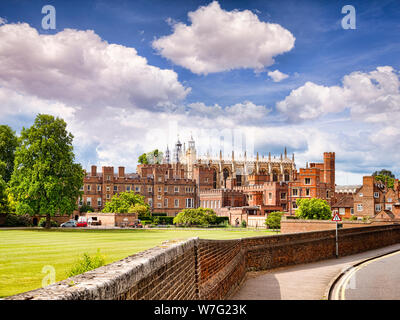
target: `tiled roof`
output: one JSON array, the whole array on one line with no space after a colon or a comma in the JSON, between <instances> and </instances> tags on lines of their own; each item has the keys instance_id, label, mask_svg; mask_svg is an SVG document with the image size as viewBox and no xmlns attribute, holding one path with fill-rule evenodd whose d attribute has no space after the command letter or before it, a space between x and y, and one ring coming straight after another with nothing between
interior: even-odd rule
<instances>
[{"instance_id":1,"label":"tiled roof","mask_svg":"<svg viewBox=\"0 0 400 320\"><path fill-rule=\"evenodd\" d=\"M347 195L340 198L339 199L336 203L332 205L332 208L352 208L354 205L354 199L352 195Z\"/></svg>"}]
</instances>

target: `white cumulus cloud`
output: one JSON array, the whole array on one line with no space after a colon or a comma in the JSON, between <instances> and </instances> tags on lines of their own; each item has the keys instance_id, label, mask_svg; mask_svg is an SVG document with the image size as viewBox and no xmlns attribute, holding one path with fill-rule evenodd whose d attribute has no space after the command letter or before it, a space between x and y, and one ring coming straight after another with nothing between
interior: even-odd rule
<instances>
[{"instance_id":1,"label":"white cumulus cloud","mask_svg":"<svg viewBox=\"0 0 400 320\"><path fill-rule=\"evenodd\" d=\"M0 85L20 92L51 100L55 99L68 104L83 104L97 107L109 105L138 108L154 108L176 102L185 98L190 89L183 86L178 80L177 74L171 70L161 69L148 64L146 58L140 56L135 49L115 44L110 44L100 38L95 32L90 30L82 31L67 29L53 35L46 35L40 34L26 23L6 24L0 26Z\"/></svg>"},{"instance_id":2,"label":"white cumulus cloud","mask_svg":"<svg viewBox=\"0 0 400 320\"><path fill-rule=\"evenodd\" d=\"M274 70L276 71L272 71L268 72L268 76L270 76L274 82L279 82L289 77L287 74L283 73L278 70Z\"/></svg>"},{"instance_id":3,"label":"white cumulus cloud","mask_svg":"<svg viewBox=\"0 0 400 320\"><path fill-rule=\"evenodd\" d=\"M400 81L398 72L389 66L384 66L370 72L363 72L357 71L345 76L342 82L342 86L324 86L316 84L312 82L307 82L302 86L292 91L284 100L280 101L276 104L278 110L287 115L289 119L293 121L312 120L329 113L337 113L349 108L352 119L370 122L379 122L400 119Z\"/></svg>"},{"instance_id":4,"label":"white cumulus cloud","mask_svg":"<svg viewBox=\"0 0 400 320\"><path fill-rule=\"evenodd\" d=\"M294 46L295 38L292 33L278 24L262 22L258 19L257 15L249 10L240 11L236 10L226 11L220 8L219 2L215 1L206 6L201 6L196 11L187 13L192 24L177 23L173 24L173 33L155 40L152 45L161 55L178 65L184 67L197 74L205 74L241 68L249 68L259 70L274 63L274 57L291 50Z\"/></svg>"}]
</instances>

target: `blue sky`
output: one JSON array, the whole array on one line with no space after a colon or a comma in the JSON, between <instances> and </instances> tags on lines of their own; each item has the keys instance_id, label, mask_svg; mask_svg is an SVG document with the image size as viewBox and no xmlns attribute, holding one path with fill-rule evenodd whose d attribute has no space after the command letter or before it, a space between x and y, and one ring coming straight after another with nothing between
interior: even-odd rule
<instances>
[{"instance_id":1,"label":"blue sky","mask_svg":"<svg viewBox=\"0 0 400 320\"><path fill-rule=\"evenodd\" d=\"M192 1L19 1L0 2L0 16L3 20L0 35L0 90L0 110L0 122L8 124L18 131L23 126L29 126L38 112L52 113L66 119L73 134L77 160L87 168L92 164L125 165L131 171L135 170L137 156L143 152L172 145L178 131L183 141L192 133L201 152L211 149L214 153L221 147L220 136L228 130L244 133L254 144L254 150L266 155L270 151L278 157L285 146L296 155L298 168L304 166L306 161L321 161L323 151L335 151L337 160L337 184L361 183L361 176L385 167L400 175L400 157L396 151L400 144L400 131L395 124L400 114L399 97L400 1L388 1ZM52 4L56 10L56 30L42 30L42 6ZM356 30L344 30L341 25L343 6L349 4L356 8ZM249 27L241 18L246 11L255 33L228 31ZM275 81L268 73L276 70L287 78ZM52 49L62 53L54 57L43 46L50 44ZM184 61L202 60L197 70ZM271 24L280 26L276 32L268 29ZM193 12L197 22L189 17L188 12ZM186 38L183 29L190 33L192 37ZM108 50L115 44L121 49ZM110 58L98 59L108 53ZM61 78L54 73L68 75ZM258 61L262 68L253 66ZM74 30L66 34L65 29Z\"/></svg>"}]
</instances>

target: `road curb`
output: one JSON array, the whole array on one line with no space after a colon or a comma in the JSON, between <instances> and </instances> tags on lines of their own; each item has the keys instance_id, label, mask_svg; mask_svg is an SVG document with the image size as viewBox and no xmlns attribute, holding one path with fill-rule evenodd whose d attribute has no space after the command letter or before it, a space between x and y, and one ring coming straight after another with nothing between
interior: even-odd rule
<instances>
[{"instance_id":1,"label":"road curb","mask_svg":"<svg viewBox=\"0 0 400 320\"><path fill-rule=\"evenodd\" d=\"M400 251L400 249L396 249L376 256L365 259L354 264L350 266L343 271L341 272L329 283L327 292L325 292L325 297L327 296L328 301L329 300L335 300L333 299L332 298L332 294L335 286L344 275L354 268L369 261L395 253Z\"/></svg>"}]
</instances>

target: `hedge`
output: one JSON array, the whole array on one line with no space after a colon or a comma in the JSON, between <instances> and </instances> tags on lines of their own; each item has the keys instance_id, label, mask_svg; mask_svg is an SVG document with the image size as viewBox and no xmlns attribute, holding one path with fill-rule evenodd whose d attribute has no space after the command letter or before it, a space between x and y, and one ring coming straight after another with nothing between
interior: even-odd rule
<instances>
[{"instance_id":1,"label":"hedge","mask_svg":"<svg viewBox=\"0 0 400 320\"><path fill-rule=\"evenodd\" d=\"M216 224L229 224L229 217L225 217L217 216L216 221L215 225Z\"/></svg>"}]
</instances>

